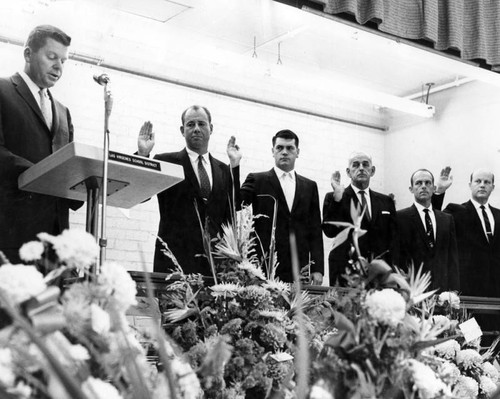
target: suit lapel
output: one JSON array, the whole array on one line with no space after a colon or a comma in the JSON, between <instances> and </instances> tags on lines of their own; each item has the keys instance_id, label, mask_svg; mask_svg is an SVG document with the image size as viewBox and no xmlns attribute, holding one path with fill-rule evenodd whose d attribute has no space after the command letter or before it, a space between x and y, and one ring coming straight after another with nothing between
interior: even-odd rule
<instances>
[{"instance_id":1,"label":"suit lapel","mask_svg":"<svg viewBox=\"0 0 500 399\"><path fill-rule=\"evenodd\" d=\"M412 223L413 223L420 238L424 243L427 249L429 250L431 249L428 242L427 237L427 235L423 224L419 214L418 210L414 204L413 204L411 208L412 213L411 215L412 219ZM436 228L436 226L433 227ZM437 229L436 232L437 234Z\"/></svg>"},{"instance_id":2,"label":"suit lapel","mask_svg":"<svg viewBox=\"0 0 500 399\"><path fill-rule=\"evenodd\" d=\"M274 169L272 169L268 172L268 176L269 182L272 187L274 192L278 194L276 200L278 201L278 205L279 209L285 209L287 213L290 213L290 210L288 209L288 205L278 177Z\"/></svg>"},{"instance_id":3,"label":"suit lapel","mask_svg":"<svg viewBox=\"0 0 500 399\"><path fill-rule=\"evenodd\" d=\"M197 197L201 197L200 187L196 176L192 166L191 161L187 152L185 148L181 153L181 163L184 169L185 173L185 180L188 181L195 189Z\"/></svg>"},{"instance_id":4,"label":"suit lapel","mask_svg":"<svg viewBox=\"0 0 500 399\"><path fill-rule=\"evenodd\" d=\"M46 131L49 135L50 131L46 123L40 108L37 102L29 88L22 77L18 74L16 74L11 78L18 92L25 102L29 105L33 112L37 115L41 123L45 128Z\"/></svg>"},{"instance_id":5,"label":"suit lapel","mask_svg":"<svg viewBox=\"0 0 500 399\"><path fill-rule=\"evenodd\" d=\"M296 183L295 188L294 199L292 207L292 213L296 210L299 205L301 198L301 194L305 192L305 183L301 176L294 172L295 174L295 179Z\"/></svg>"},{"instance_id":6,"label":"suit lapel","mask_svg":"<svg viewBox=\"0 0 500 399\"><path fill-rule=\"evenodd\" d=\"M210 161L212 174L212 189L211 193L214 192L222 192L223 188L222 186L223 182L223 174L222 167L219 163L215 161L213 157L209 154ZM212 195L209 196L212 197Z\"/></svg>"}]
</instances>

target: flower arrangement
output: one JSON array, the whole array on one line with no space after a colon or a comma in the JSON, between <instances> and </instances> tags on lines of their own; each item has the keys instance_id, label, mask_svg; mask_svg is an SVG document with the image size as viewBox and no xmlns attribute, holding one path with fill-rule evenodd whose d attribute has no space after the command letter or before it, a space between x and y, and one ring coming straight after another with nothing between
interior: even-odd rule
<instances>
[{"instance_id":1,"label":"flower arrangement","mask_svg":"<svg viewBox=\"0 0 500 399\"><path fill-rule=\"evenodd\" d=\"M198 380L187 362L182 359L163 335L152 332L149 338L142 336L128 325L125 313L130 306L136 304L136 286L127 271L116 263L103 263L98 274L92 273L100 249L91 235L79 230L66 230L59 237L43 233L38 235L39 240L24 244L20 250L20 257L26 264L13 265L7 262L0 266L0 307L2 324L0 331L0 397L15 398L112 398L197 398L201 396ZM164 372L159 372L155 364L148 362L146 350L150 345L163 355ZM83 275L68 282L64 275Z\"/></svg>"}]
</instances>

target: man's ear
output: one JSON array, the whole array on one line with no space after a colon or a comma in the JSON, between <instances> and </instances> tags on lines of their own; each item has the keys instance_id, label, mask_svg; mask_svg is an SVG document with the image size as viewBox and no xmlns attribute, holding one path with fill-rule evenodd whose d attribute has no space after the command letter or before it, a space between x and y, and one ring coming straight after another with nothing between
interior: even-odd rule
<instances>
[{"instance_id":1,"label":"man's ear","mask_svg":"<svg viewBox=\"0 0 500 399\"><path fill-rule=\"evenodd\" d=\"M23 52L24 58L26 62L29 62L31 57L32 52L31 48L27 47L25 47Z\"/></svg>"},{"instance_id":2,"label":"man's ear","mask_svg":"<svg viewBox=\"0 0 500 399\"><path fill-rule=\"evenodd\" d=\"M184 127L182 126L180 126L180 131L182 135L183 137L184 135Z\"/></svg>"},{"instance_id":3,"label":"man's ear","mask_svg":"<svg viewBox=\"0 0 500 399\"><path fill-rule=\"evenodd\" d=\"M372 165L371 169L371 173L370 176L372 177L375 173L376 169L375 166Z\"/></svg>"},{"instance_id":4,"label":"man's ear","mask_svg":"<svg viewBox=\"0 0 500 399\"><path fill-rule=\"evenodd\" d=\"M347 176L351 178L350 168L346 168L346 172Z\"/></svg>"},{"instance_id":5,"label":"man's ear","mask_svg":"<svg viewBox=\"0 0 500 399\"><path fill-rule=\"evenodd\" d=\"M210 134L214 133L213 132L213 124L210 123L209 127L210 125Z\"/></svg>"},{"instance_id":6,"label":"man's ear","mask_svg":"<svg viewBox=\"0 0 500 399\"><path fill-rule=\"evenodd\" d=\"M298 157L300 153L300 149L298 147L297 149L297 157Z\"/></svg>"}]
</instances>

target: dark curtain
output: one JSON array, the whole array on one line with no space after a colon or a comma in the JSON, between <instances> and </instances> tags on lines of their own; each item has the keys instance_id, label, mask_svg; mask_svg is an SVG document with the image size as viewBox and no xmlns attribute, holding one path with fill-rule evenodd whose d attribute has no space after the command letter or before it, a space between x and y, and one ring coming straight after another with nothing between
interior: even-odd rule
<instances>
[{"instance_id":1,"label":"dark curtain","mask_svg":"<svg viewBox=\"0 0 500 399\"><path fill-rule=\"evenodd\" d=\"M500 0L325 0L326 4L323 12L331 14L348 13L354 15L358 24L364 24L369 21L377 23L379 30L396 36L408 39L417 40L423 39L431 42L436 50L458 50L463 60L482 60L490 66L495 72L500 72Z\"/></svg>"}]
</instances>

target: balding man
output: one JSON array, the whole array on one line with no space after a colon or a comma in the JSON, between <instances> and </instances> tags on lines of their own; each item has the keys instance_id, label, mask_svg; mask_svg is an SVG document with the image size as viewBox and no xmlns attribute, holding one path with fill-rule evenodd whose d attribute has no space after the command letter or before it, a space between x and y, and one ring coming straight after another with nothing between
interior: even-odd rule
<instances>
[{"instance_id":1,"label":"balding man","mask_svg":"<svg viewBox=\"0 0 500 399\"><path fill-rule=\"evenodd\" d=\"M380 257L390 263L394 261L394 255L398 253L397 246L397 232L396 213L394 200L388 196L371 190L369 186L371 177L375 174L375 167L372 162L371 156L362 152L356 152L350 156L346 171L351 180L351 184L345 189L340 183L340 172L335 172L332 176L331 182L333 191L326 194L323 207L323 232L329 237L334 237L345 227L340 227L324 222L352 222L350 210L352 201L357 205L365 207L365 212L361 227L368 232L358 239L361 255L368 259ZM334 286L338 278L340 284L344 286L345 282L341 277L345 272L353 256L350 242L346 242L330 252L329 259L330 285Z\"/></svg>"},{"instance_id":2,"label":"balding man","mask_svg":"<svg viewBox=\"0 0 500 399\"><path fill-rule=\"evenodd\" d=\"M453 216L455 223L458 246L460 273L460 283L461 293L465 295L493 297L500 297L500 210L491 206L488 200L494 188L494 175L492 171L487 169L478 169L473 172L470 177L469 187L471 191L471 199L461 204L449 203L444 210ZM444 199L444 195L433 196L433 206L440 208Z\"/></svg>"}]
</instances>

